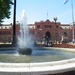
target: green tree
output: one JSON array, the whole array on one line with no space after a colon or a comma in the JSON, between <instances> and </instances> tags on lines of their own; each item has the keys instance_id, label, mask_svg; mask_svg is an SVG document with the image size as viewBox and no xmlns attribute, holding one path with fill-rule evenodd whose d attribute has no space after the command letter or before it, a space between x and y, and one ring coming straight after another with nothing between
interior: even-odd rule
<instances>
[{"instance_id":1,"label":"green tree","mask_svg":"<svg viewBox=\"0 0 75 75\"><path fill-rule=\"evenodd\" d=\"M0 0L0 25L3 21L3 19L8 18L9 19L11 14L10 9L11 9L11 5L13 5L13 4L12 0Z\"/></svg>"}]
</instances>

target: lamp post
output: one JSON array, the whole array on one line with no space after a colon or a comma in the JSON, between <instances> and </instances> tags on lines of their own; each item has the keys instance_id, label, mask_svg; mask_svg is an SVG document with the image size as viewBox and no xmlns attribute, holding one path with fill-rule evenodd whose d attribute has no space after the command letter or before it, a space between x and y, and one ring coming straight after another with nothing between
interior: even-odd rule
<instances>
[{"instance_id":1,"label":"lamp post","mask_svg":"<svg viewBox=\"0 0 75 75\"><path fill-rule=\"evenodd\" d=\"M72 38L73 44L75 40L74 35L74 15L73 11L74 13L73 6L73 0L71 0L71 4L72 10L72 26L73 24L72 28L72 32L73 36Z\"/></svg>"},{"instance_id":2,"label":"lamp post","mask_svg":"<svg viewBox=\"0 0 75 75\"><path fill-rule=\"evenodd\" d=\"M56 44L57 42L57 34L56 25L57 17L54 17L55 25L55 34Z\"/></svg>"},{"instance_id":3,"label":"lamp post","mask_svg":"<svg viewBox=\"0 0 75 75\"><path fill-rule=\"evenodd\" d=\"M16 43L16 0L14 0L14 8L13 21L13 40L12 44L15 45L16 45L17 41Z\"/></svg>"}]
</instances>

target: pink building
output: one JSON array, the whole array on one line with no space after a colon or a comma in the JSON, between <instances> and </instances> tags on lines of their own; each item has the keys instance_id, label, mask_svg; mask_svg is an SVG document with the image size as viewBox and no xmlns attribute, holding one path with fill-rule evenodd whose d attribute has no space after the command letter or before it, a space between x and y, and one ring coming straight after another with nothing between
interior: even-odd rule
<instances>
[{"instance_id":1,"label":"pink building","mask_svg":"<svg viewBox=\"0 0 75 75\"><path fill-rule=\"evenodd\" d=\"M56 22L56 23L52 21L51 23L51 21L47 19L46 21L35 22L34 24L28 24L29 32L29 33L35 42L36 41L43 41L47 39L51 40L52 41L62 41L66 40L68 42L72 41L73 36L72 25L70 24L61 24L60 22ZM12 30L13 26L12 24L7 24L9 25L0 25L0 42L12 42L13 32L13 28ZM16 26L16 36L17 38L20 34L19 29L20 31L20 25L19 27L20 23L17 23ZM74 32L75 30L75 25L74 27Z\"/></svg>"}]
</instances>

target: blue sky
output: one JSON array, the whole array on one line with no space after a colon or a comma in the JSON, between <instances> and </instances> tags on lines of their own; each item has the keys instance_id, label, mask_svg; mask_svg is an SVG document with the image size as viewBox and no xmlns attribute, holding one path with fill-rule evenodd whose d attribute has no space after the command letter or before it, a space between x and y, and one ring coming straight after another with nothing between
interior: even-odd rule
<instances>
[{"instance_id":1,"label":"blue sky","mask_svg":"<svg viewBox=\"0 0 75 75\"><path fill-rule=\"evenodd\" d=\"M61 22L63 24L68 24L72 23L72 13L71 0L67 1L69 2L64 5L63 1L64 3L64 0L17 0L16 16L16 21L21 21L21 19L22 11L25 10L27 15L27 22L28 24L32 24L36 22L38 22L42 20L45 21L47 18L47 12L48 14L48 19L51 21L53 21L53 18L56 17L58 18L57 22ZM14 23L13 22L13 5L11 9L11 11L10 9L11 13L10 17L12 18L8 19L5 19L3 23L6 24ZM73 11L74 15L74 19L75 17L75 3L74 5L75 1L75 0L73 0L73 7L74 13Z\"/></svg>"}]
</instances>

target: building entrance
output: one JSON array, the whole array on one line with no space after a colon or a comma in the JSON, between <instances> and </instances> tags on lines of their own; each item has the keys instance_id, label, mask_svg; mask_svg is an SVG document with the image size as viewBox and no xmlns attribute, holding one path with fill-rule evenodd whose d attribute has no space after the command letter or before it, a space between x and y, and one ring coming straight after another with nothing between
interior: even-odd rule
<instances>
[{"instance_id":1,"label":"building entrance","mask_svg":"<svg viewBox=\"0 0 75 75\"><path fill-rule=\"evenodd\" d=\"M50 32L48 30L45 35L45 40L50 40Z\"/></svg>"}]
</instances>

